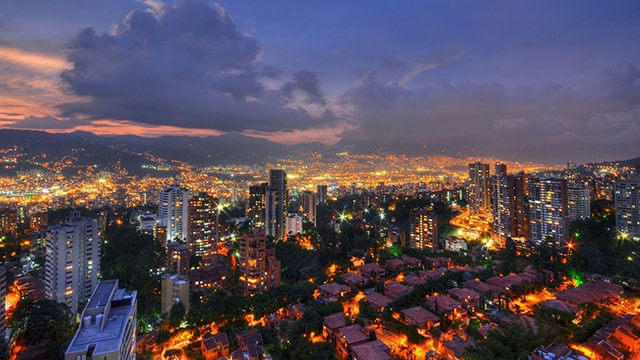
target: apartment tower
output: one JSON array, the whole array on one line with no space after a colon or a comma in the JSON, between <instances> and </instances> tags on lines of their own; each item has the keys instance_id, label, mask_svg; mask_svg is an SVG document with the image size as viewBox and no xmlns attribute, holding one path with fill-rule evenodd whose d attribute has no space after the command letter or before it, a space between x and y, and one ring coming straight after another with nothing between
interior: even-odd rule
<instances>
[{"instance_id":1,"label":"apartment tower","mask_svg":"<svg viewBox=\"0 0 640 360\"><path fill-rule=\"evenodd\" d=\"M101 252L100 231L97 219L90 219L80 216L79 212L73 211L61 225L50 226L45 233L46 250L45 261L45 291L48 298L68 305L74 314L79 311L79 304L87 301L98 284L100 273L100 256Z\"/></svg>"},{"instance_id":2,"label":"apartment tower","mask_svg":"<svg viewBox=\"0 0 640 360\"><path fill-rule=\"evenodd\" d=\"M188 241L188 225L189 213L188 209L189 201L189 190L180 186L176 181L172 186L166 188L159 193L159 200L158 217L166 219L166 237L168 242L179 240L180 241Z\"/></svg>"}]
</instances>

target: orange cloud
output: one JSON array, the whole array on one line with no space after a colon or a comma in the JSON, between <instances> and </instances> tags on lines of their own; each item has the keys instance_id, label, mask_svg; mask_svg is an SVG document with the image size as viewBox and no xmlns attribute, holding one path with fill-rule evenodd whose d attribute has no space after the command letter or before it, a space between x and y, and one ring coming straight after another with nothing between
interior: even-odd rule
<instances>
[{"instance_id":1,"label":"orange cloud","mask_svg":"<svg viewBox=\"0 0 640 360\"><path fill-rule=\"evenodd\" d=\"M37 53L29 52L20 49L5 47L0 47L0 61L7 62L44 73L57 73L71 66L64 58Z\"/></svg>"},{"instance_id":2,"label":"orange cloud","mask_svg":"<svg viewBox=\"0 0 640 360\"><path fill-rule=\"evenodd\" d=\"M340 135L346 130L352 129L354 126L343 123L333 127L319 128L315 128L304 130L298 130L274 132L264 132L252 130L247 130L243 132L244 135L253 137L257 137L280 143L289 145L294 144L314 142L319 142L328 145L332 145L340 141L341 139Z\"/></svg>"},{"instance_id":3,"label":"orange cloud","mask_svg":"<svg viewBox=\"0 0 640 360\"><path fill-rule=\"evenodd\" d=\"M69 129L47 129L48 132L56 133L60 133L78 131L84 131L91 132L97 135L135 135L149 137L156 137L166 135L193 136L216 136L222 134L219 131L207 129L193 129L170 126L154 126L144 125L126 121L96 120L84 125L77 126Z\"/></svg>"}]
</instances>

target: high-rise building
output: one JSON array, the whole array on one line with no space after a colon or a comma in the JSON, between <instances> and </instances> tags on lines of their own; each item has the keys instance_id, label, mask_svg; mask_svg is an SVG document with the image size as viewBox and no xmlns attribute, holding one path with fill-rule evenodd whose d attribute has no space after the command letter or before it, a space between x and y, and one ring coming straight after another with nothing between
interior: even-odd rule
<instances>
[{"instance_id":1,"label":"high-rise building","mask_svg":"<svg viewBox=\"0 0 640 360\"><path fill-rule=\"evenodd\" d=\"M4 339L6 335L6 326L7 322L6 315L6 305L7 283L7 271L4 265L0 265L0 335Z\"/></svg>"},{"instance_id":2,"label":"high-rise building","mask_svg":"<svg viewBox=\"0 0 640 360\"><path fill-rule=\"evenodd\" d=\"M493 219L493 237L502 243L509 237L523 239L528 235L526 232L526 219L527 215L526 210L525 196L526 192L526 181L524 173L513 175L507 175L505 164L496 164L495 173L491 178L491 192Z\"/></svg>"},{"instance_id":3,"label":"high-rise building","mask_svg":"<svg viewBox=\"0 0 640 360\"><path fill-rule=\"evenodd\" d=\"M190 295L190 284L187 276L179 274L163 274L161 281L161 313L165 314L169 312L175 303L181 302L184 306L187 313L190 307L190 303L189 299Z\"/></svg>"},{"instance_id":4,"label":"high-rise building","mask_svg":"<svg viewBox=\"0 0 640 360\"><path fill-rule=\"evenodd\" d=\"M261 228L265 226L266 204L266 195L269 188L269 184L265 182L257 185L250 186L249 191L249 197L247 207L247 217L250 222L250 226L257 228Z\"/></svg>"},{"instance_id":5,"label":"high-rise building","mask_svg":"<svg viewBox=\"0 0 640 360\"><path fill-rule=\"evenodd\" d=\"M410 210L410 247L420 249L431 248L435 250L438 248L438 239L437 214L424 208Z\"/></svg>"},{"instance_id":6,"label":"high-rise building","mask_svg":"<svg viewBox=\"0 0 640 360\"><path fill-rule=\"evenodd\" d=\"M244 295L253 295L272 287L278 287L280 283L281 262L275 256L275 249L267 249L266 238L264 231L257 230L252 232L243 234L239 241L239 259L240 281L244 289Z\"/></svg>"},{"instance_id":7,"label":"high-rise building","mask_svg":"<svg viewBox=\"0 0 640 360\"><path fill-rule=\"evenodd\" d=\"M161 218L166 218L166 234L168 242L178 240L187 241L188 237L188 224L189 214L188 210L189 198L189 190L180 186L176 181L172 186L162 190L159 194L159 201L158 216Z\"/></svg>"},{"instance_id":8,"label":"high-rise building","mask_svg":"<svg viewBox=\"0 0 640 360\"><path fill-rule=\"evenodd\" d=\"M8 233L15 234L18 232L18 210L13 208L8 207L0 208L0 234Z\"/></svg>"},{"instance_id":9,"label":"high-rise building","mask_svg":"<svg viewBox=\"0 0 640 360\"><path fill-rule=\"evenodd\" d=\"M301 214L297 213L292 213L294 214L288 214L286 222L286 227L288 231L288 235L293 235L302 234L303 230L303 217Z\"/></svg>"},{"instance_id":10,"label":"high-rise building","mask_svg":"<svg viewBox=\"0 0 640 360\"><path fill-rule=\"evenodd\" d=\"M31 232L38 232L48 226L48 213L46 212L37 212L39 213L34 213L29 217L29 221L30 223L29 228Z\"/></svg>"},{"instance_id":11,"label":"high-rise building","mask_svg":"<svg viewBox=\"0 0 640 360\"><path fill-rule=\"evenodd\" d=\"M491 198L493 218L493 223L492 232L495 238L502 240L506 238L509 234L509 223L511 219L511 210L510 203L511 197L509 191L508 179L506 171L506 165L502 164L495 164L495 174L491 178L490 184L491 190Z\"/></svg>"},{"instance_id":12,"label":"high-rise building","mask_svg":"<svg viewBox=\"0 0 640 360\"><path fill-rule=\"evenodd\" d=\"M514 175L510 175L509 186L512 190L513 196L511 202L512 211L511 214L511 223L510 233L512 238L516 239L525 239L530 235L529 226L529 214L527 202L528 190L528 186L527 175L523 172Z\"/></svg>"},{"instance_id":13,"label":"high-rise building","mask_svg":"<svg viewBox=\"0 0 640 360\"><path fill-rule=\"evenodd\" d=\"M118 287L118 280L106 280L100 282L95 289L89 301L82 312L81 321L75 334L65 353L65 360L92 359L111 359L134 360L136 355L137 291L128 291Z\"/></svg>"},{"instance_id":14,"label":"high-rise building","mask_svg":"<svg viewBox=\"0 0 640 360\"><path fill-rule=\"evenodd\" d=\"M218 199L204 192L199 192L189 198L189 214L188 231L189 235L188 242L191 254L197 255L203 258L208 258L217 250L218 218Z\"/></svg>"},{"instance_id":15,"label":"high-rise building","mask_svg":"<svg viewBox=\"0 0 640 360\"><path fill-rule=\"evenodd\" d=\"M619 181L615 183L615 192L614 196L615 202L616 228L618 236L624 239L628 239L640 241L640 177L636 177L626 181Z\"/></svg>"},{"instance_id":16,"label":"high-rise building","mask_svg":"<svg viewBox=\"0 0 640 360\"><path fill-rule=\"evenodd\" d=\"M316 196L313 192L309 191L303 191L300 196L301 200L303 215L309 222L313 223L314 226L316 226Z\"/></svg>"},{"instance_id":17,"label":"high-rise building","mask_svg":"<svg viewBox=\"0 0 640 360\"><path fill-rule=\"evenodd\" d=\"M469 164L469 177L470 181L468 191L468 200L471 211L484 211L489 210L490 202L490 177L489 164L477 162Z\"/></svg>"},{"instance_id":18,"label":"high-rise building","mask_svg":"<svg viewBox=\"0 0 640 360\"><path fill-rule=\"evenodd\" d=\"M319 205L326 205L327 203L327 185L317 185L317 191L316 204Z\"/></svg>"},{"instance_id":19,"label":"high-rise building","mask_svg":"<svg viewBox=\"0 0 640 360\"><path fill-rule=\"evenodd\" d=\"M45 235L46 241L45 270L45 290L47 298L67 304L74 314L78 311L79 304L87 301L98 284L100 273L100 255L101 251L100 228L96 219L90 219L80 216L79 212L73 211L62 225L49 226Z\"/></svg>"},{"instance_id":20,"label":"high-rise building","mask_svg":"<svg viewBox=\"0 0 640 360\"><path fill-rule=\"evenodd\" d=\"M539 245L547 244L560 248L564 246L565 242L569 240L568 233L567 187L566 180L562 179L544 178L530 178L528 187L529 198L530 239L534 244Z\"/></svg>"},{"instance_id":21,"label":"high-rise building","mask_svg":"<svg viewBox=\"0 0 640 360\"><path fill-rule=\"evenodd\" d=\"M173 273L178 273L182 275L187 275L190 268L190 255L189 247L184 244L176 242L171 243L167 244L167 261L168 259L167 268L168 272Z\"/></svg>"},{"instance_id":22,"label":"high-rise building","mask_svg":"<svg viewBox=\"0 0 640 360\"><path fill-rule=\"evenodd\" d=\"M576 183L567 185L568 213L568 222L571 223L578 220L585 220L590 218L590 198L588 189L586 189L582 183Z\"/></svg>"},{"instance_id":23,"label":"high-rise building","mask_svg":"<svg viewBox=\"0 0 640 360\"><path fill-rule=\"evenodd\" d=\"M266 234L272 236L279 241L286 240L287 231L286 228L286 223L288 204L288 191L285 171L280 169L271 169L269 173L269 189L266 195L266 203L265 222Z\"/></svg>"}]
</instances>

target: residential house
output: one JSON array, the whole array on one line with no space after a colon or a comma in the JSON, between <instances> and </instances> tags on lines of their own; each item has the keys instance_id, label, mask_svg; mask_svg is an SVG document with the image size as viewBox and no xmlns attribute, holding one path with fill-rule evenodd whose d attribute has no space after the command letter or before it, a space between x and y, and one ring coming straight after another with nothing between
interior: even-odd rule
<instances>
[{"instance_id":1,"label":"residential house","mask_svg":"<svg viewBox=\"0 0 640 360\"><path fill-rule=\"evenodd\" d=\"M201 347L202 353L206 360L215 360L221 357L225 357L229 355L230 351L229 345L229 341L226 333L220 333L214 334L208 333L202 336Z\"/></svg>"}]
</instances>

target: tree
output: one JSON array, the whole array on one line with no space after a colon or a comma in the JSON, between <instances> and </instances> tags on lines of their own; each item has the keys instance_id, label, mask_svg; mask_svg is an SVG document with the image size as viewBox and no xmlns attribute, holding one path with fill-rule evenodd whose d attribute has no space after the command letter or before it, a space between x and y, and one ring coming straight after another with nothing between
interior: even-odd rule
<instances>
[{"instance_id":1,"label":"tree","mask_svg":"<svg viewBox=\"0 0 640 360\"><path fill-rule=\"evenodd\" d=\"M283 358L288 358L292 360L305 360L310 359L327 360L331 360L335 359L335 346L331 343L311 343L305 338L299 338L299 340L288 349L287 354L283 354Z\"/></svg>"},{"instance_id":2,"label":"tree","mask_svg":"<svg viewBox=\"0 0 640 360\"><path fill-rule=\"evenodd\" d=\"M32 297L27 297L19 301L9 321L9 323L16 333L16 341L29 346L39 345L32 350L40 349L46 353L53 354L57 354L64 343L72 338L74 330L71 311L66 305L49 299L42 299L34 301ZM39 354L33 354L34 357L39 357Z\"/></svg>"},{"instance_id":3,"label":"tree","mask_svg":"<svg viewBox=\"0 0 640 360\"><path fill-rule=\"evenodd\" d=\"M171 333L167 330L161 329L160 331L159 329L156 339L156 343L157 345L161 345L167 342L171 337Z\"/></svg>"},{"instance_id":4,"label":"tree","mask_svg":"<svg viewBox=\"0 0 640 360\"><path fill-rule=\"evenodd\" d=\"M132 225L115 225L107 228L107 238L103 245L101 264L102 277L106 279L119 279L120 286L138 291L138 316L141 324L151 321L158 317L160 312L160 305L159 296L156 290L160 287L160 276L150 270L156 269L166 266L166 251L159 242L150 235L139 233Z\"/></svg>"},{"instance_id":5,"label":"tree","mask_svg":"<svg viewBox=\"0 0 640 360\"><path fill-rule=\"evenodd\" d=\"M171 327L178 327L182 321L185 317L186 312L186 308L182 302L177 302L172 305L172 306L169 313L169 323Z\"/></svg>"},{"instance_id":6,"label":"tree","mask_svg":"<svg viewBox=\"0 0 640 360\"><path fill-rule=\"evenodd\" d=\"M442 331L441 330L439 327L432 327L429 331L435 342L437 345L442 335Z\"/></svg>"}]
</instances>

